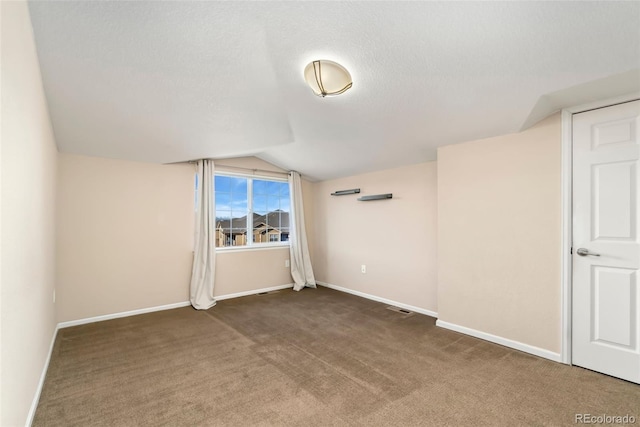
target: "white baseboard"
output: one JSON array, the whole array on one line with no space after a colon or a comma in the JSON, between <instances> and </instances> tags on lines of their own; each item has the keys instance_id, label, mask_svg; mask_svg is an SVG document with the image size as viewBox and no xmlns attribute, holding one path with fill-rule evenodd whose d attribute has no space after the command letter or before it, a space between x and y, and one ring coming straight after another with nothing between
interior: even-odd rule
<instances>
[{"instance_id":1,"label":"white baseboard","mask_svg":"<svg viewBox=\"0 0 640 427\"><path fill-rule=\"evenodd\" d=\"M60 322L57 327L59 329L86 324L114 319L159 311L167 310L189 306L191 305L190 300L176 303L122 312L74 320L70 321ZM293 284L285 284L287 285L282 285L258 289L236 293L217 296L214 298L218 301L256 294L259 293L274 291L293 287Z\"/></svg>"},{"instance_id":2,"label":"white baseboard","mask_svg":"<svg viewBox=\"0 0 640 427\"><path fill-rule=\"evenodd\" d=\"M488 341L527 353L544 358L557 362L562 363L562 359L561 354L533 346L509 339L476 330L437 319L436 324L437 326L454 331L468 335Z\"/></svg>"},{"instance_id":3,"label":"white baseboard","mask_svg":"<svg viewBox=\"0 0 640 427\"><path fill-rule=\"evenodd\" d=\"M294 284L286 284L284 285L280 285L271 287L252 290L236 293L217 296L214 298L218 301L235 298L253 295L260 293L268 292L290 288L293 288Z\"/></svg>"},{"instance_id":4,"label":"white baseboard","mask_svg":"<svg viewBox=\"0 0 640 427\"><path fill-rule=\"evenodd\" d=\"M59 327L57 324L55 329L54 329L48 353L41 374L39 382L37 386L31 406L27 416L25 426L30 427L32 424L39 401L48 369L52 354Z\"/></svg>"},{"instance_id":5,"label":"white baseboard","mask_svg":"<svg viewBox=\"0 0 640 427\"><path fill-rule=\"evenodd\" d=\"M316 281L317 284L322 286L368 299L386 304L391 305L422 314L432 317L437 317L438 316L437 312L406 304L369 294L342 287L328 283L319 281Z\"/></svg>"},{"instance_id":6,"label":"white baseboard","mask_svg":"<svg viewBox=\"0 0 640 427\"><path fill-rule=\"evenodd\" d=\"M98 316L70 321L61 322L57 325L59 329L80 325L125 317L154 312L189 306L192 304L188 301L176 303L128 311Z\"/></svg>"}]
</instances>

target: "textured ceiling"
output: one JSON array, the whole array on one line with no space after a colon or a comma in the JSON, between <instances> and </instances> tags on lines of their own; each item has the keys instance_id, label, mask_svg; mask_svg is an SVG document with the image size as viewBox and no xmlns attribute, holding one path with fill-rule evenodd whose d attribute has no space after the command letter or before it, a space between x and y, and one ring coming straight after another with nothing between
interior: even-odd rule
<instances>
[{"instance_id":1,"label":"textured ceiling","mask_svg":"<svg viewBox=\"0 0 640 427\"><path fill-rule=\"evenodd\" d=\"M42 72L58 146L63 152L163 163L192 159L254 155L286 169L295 169L313 179L326 179L435 159L438 146L518 131L529 119L546 114L539 101L546 96L617 74L640 68L640 2L150 2L33 2L30 9ZM313 59L331 59L344 65L353 75L354 87L339 97L321 99L313 95L301 76L305 65Z\"/></svg>"}]
</instances>

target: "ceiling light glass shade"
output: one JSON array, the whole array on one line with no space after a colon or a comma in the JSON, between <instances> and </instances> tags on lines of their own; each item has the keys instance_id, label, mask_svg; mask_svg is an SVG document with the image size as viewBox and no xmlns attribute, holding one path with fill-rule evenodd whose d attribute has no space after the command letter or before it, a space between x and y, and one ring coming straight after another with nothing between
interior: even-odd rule
<instances>
[{"instance_id":1,"label":"ceiling light glass shade","mask_svg":"<svg viewBox=\"0 0 640 427\"><path fill-rule=\"evenodd\" d=\"M350 73L341 65L329 60L318 60L312 62L307 65L304 71L304 75L305 79L316 95L323 97L337 95L343 93L352 87L352 79Z\"/></svg>"}]
</instances>

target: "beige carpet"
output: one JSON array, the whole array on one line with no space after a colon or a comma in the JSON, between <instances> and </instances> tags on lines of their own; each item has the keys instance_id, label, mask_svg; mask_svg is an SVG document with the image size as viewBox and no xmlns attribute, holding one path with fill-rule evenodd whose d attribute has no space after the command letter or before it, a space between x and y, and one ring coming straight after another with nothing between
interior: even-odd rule
<instances>
[{"instance_id":1,"label":"beige carpet","mask_svg":"<svg viewBox=\"0 0 640 427\"><path fill-rule=\"evenodd\" d=\"M207 312L184 308L85 325L60 330L35 419L34 426L236 426L259 425L323 426L340 425L373 426L458 425L574 425L575 413L619 415L632 414L640 424L640 386L579 368L566 366L436 327L434 318L416 314L407 315L386 309L385 305L324 288L225 300Z\"/></svg>"}]
</instances>

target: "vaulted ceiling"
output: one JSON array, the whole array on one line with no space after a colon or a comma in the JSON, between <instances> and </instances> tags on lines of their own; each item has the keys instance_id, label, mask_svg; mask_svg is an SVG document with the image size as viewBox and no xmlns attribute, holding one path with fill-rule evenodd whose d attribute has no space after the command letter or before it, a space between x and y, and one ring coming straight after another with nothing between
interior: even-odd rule
<instances>
[{"instance_id":1,"label":"vaulted ceiling","mask_svg":"<svg viewBox=\"0 0 640 427\"><path fill-rule=\"evenodd\" d=\"M59 151L148 162L168 163L200 158L219 158L254 155L284 168L295 169L313 179L320 180L436 159L437 146L514 132L560 106L540 102L558 93L589 91L589 82L624 80L617 90L640 84L640 2L155 2L31 1L30 8L42 74ZM339 97L316 98L302 78L304 66L313 59L331 59L345 66L353 74L353 88Z\"/></svg>"}]
</instances>

